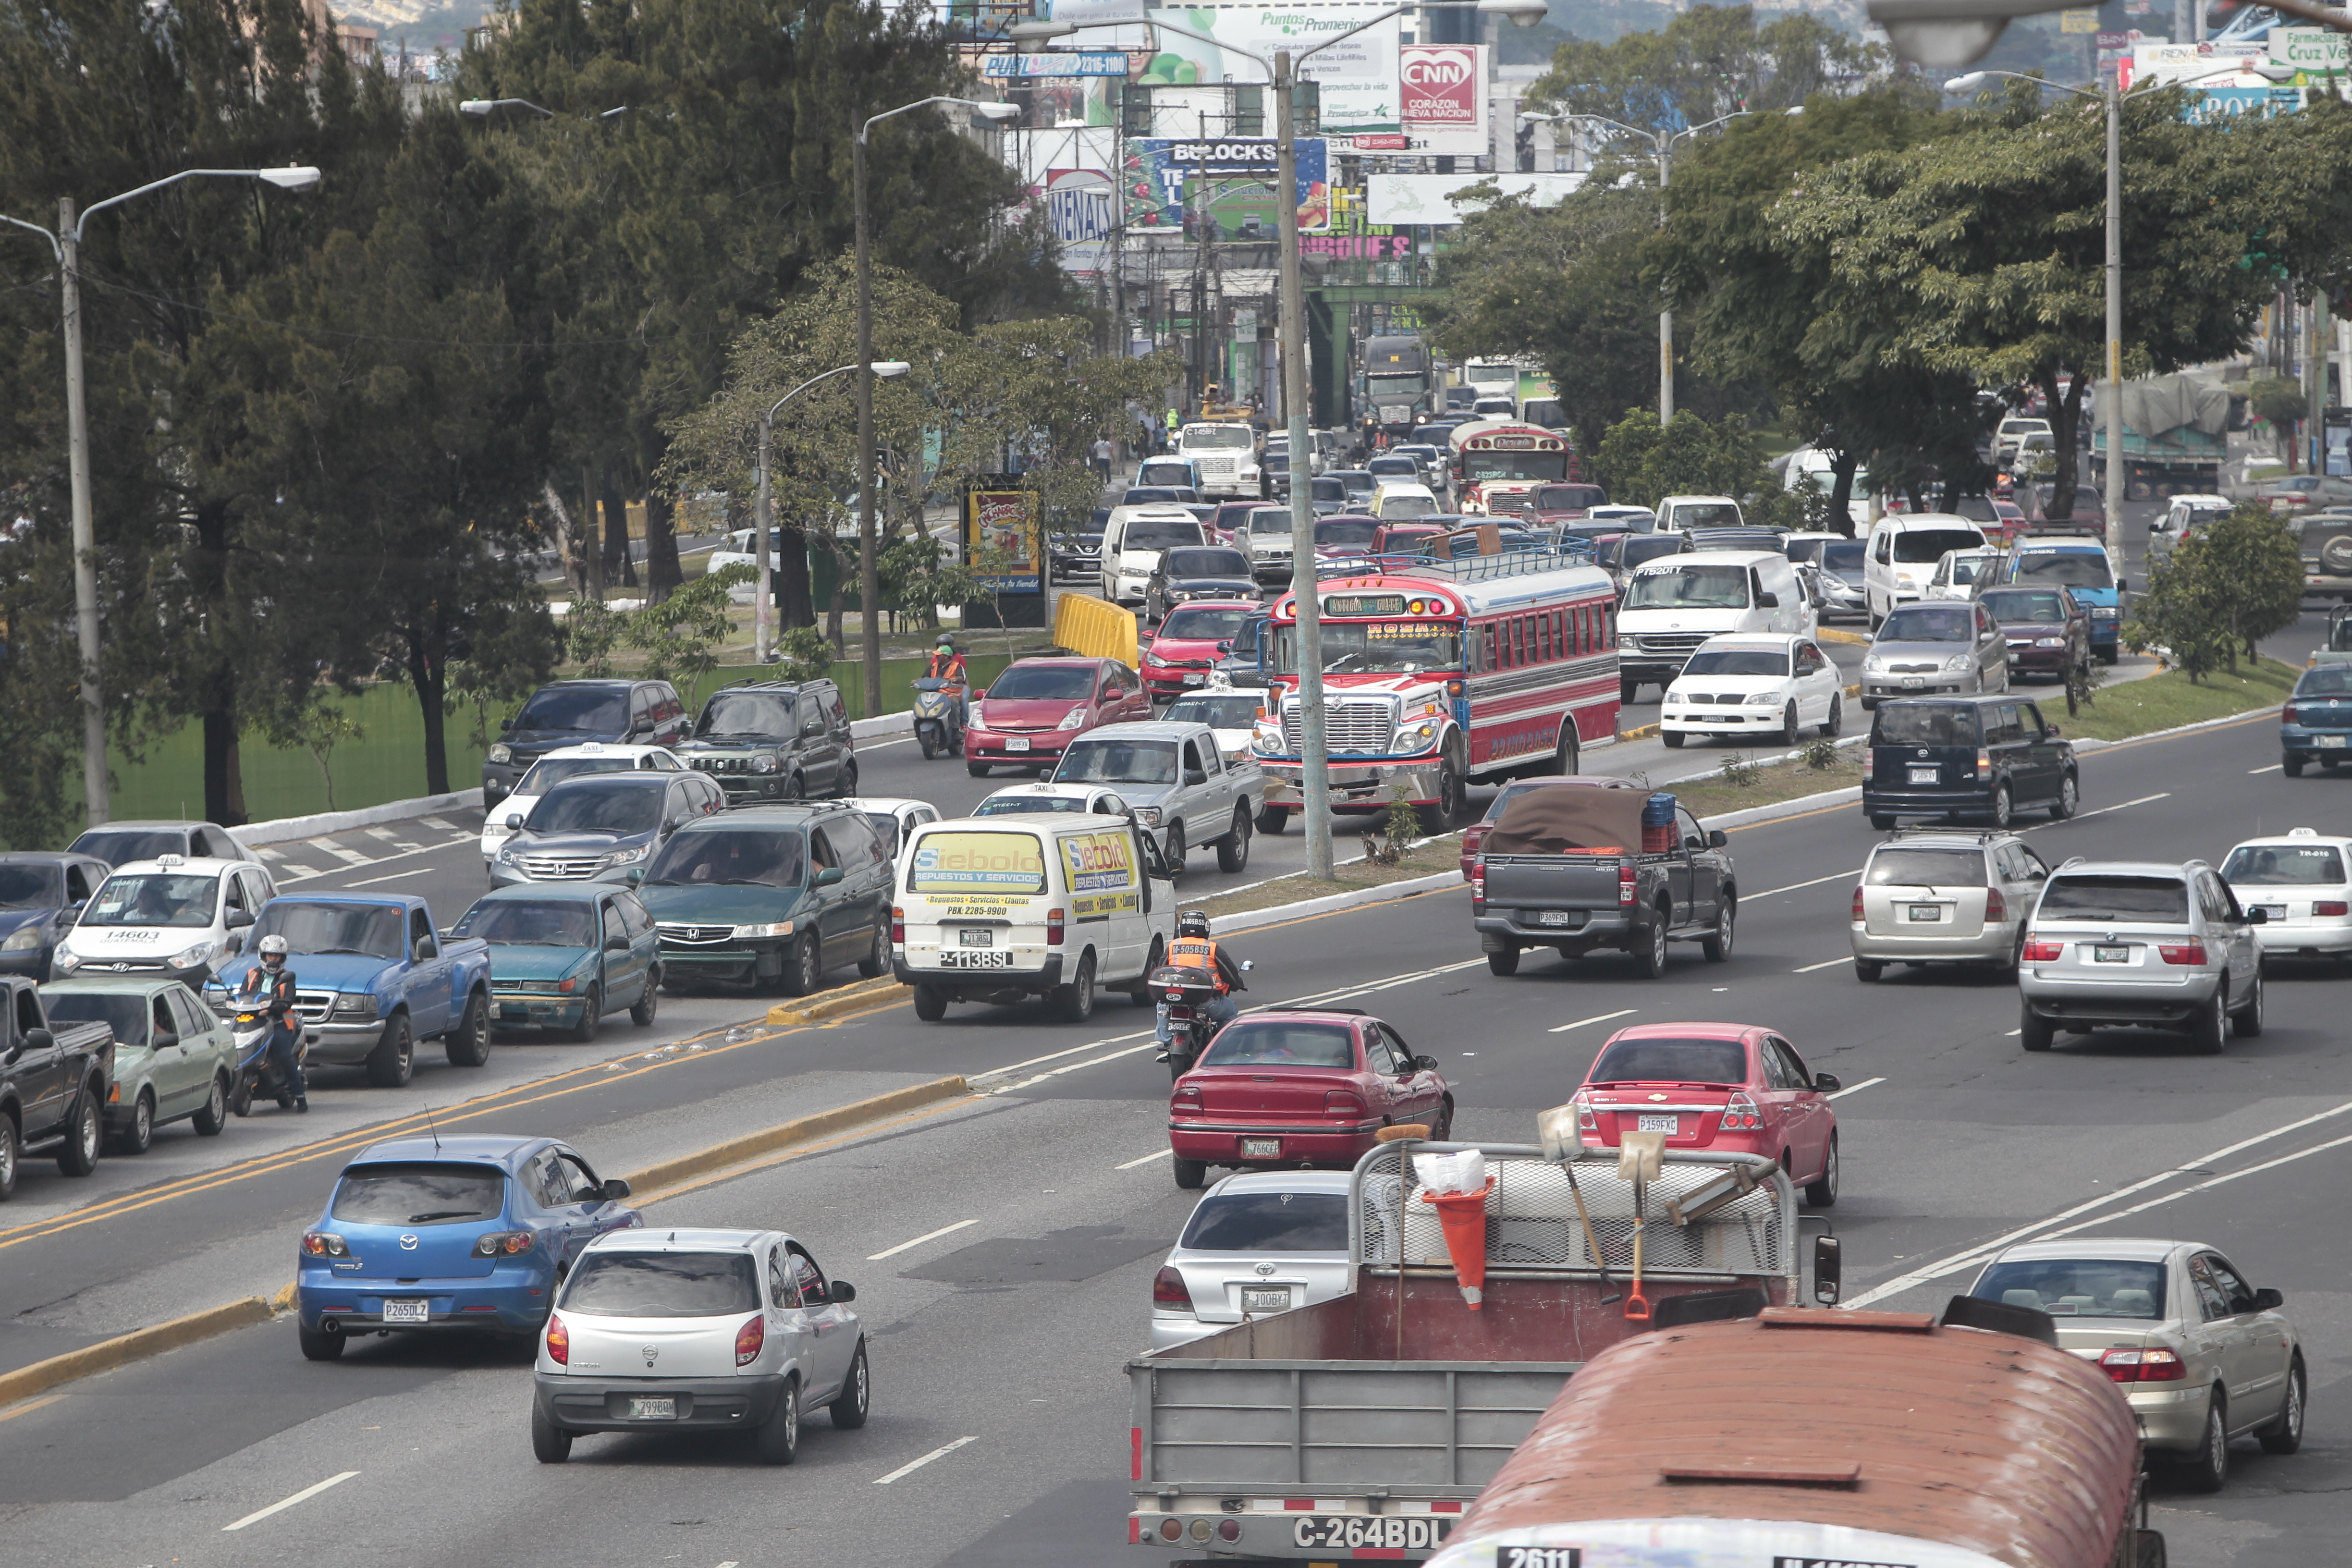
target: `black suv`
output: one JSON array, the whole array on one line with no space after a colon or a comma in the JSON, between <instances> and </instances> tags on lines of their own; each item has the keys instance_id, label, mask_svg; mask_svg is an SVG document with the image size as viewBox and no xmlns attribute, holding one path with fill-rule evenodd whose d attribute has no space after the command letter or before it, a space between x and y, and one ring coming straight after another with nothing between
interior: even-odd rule
<instances>
[{"instance_id":1,"label":"black suv","mask_svg":"<svg viewBox=\"0 0 2352 1568\"><path fill-rule=\"evenodd\" d=\"M1877 707L1864 758L1861 805L1873 828L1889 829L1900 816L1982 816L2000 829L2009 827L2015 811L2043 807L2053 821L2065 820L2079 808L2079 780L2074 747L2042 716L2036 702L2013 693L1883 700Z\"/></svg>"},{"instance_id":2,"label":"black suv","mask_svg":"<svg viewBox=\"0 0 2352 1568\"><path fill-rule=\"evenodd\" d=\"M485 808L507 797L528 768L549 751L592 742L674 746L686 736L687 710L674 689L667 680L609 679L560 680L541 688L514 717L501 721L501 739L488 749L482 769Z\"/></svg>"},{"instance_id":3,"label":"black suv","mask_svg":"<svg viewBox=\"0 0 2352 1568\"><path fill-rule=\"evenodd\" d=\"M688 738L676 748L687 766L709 774L723 787L730 805L856 795L857 773L849 721L835 683L820 679L803 683L744 682L719 689L706 703Z\"/></svg>"}]
</instances>

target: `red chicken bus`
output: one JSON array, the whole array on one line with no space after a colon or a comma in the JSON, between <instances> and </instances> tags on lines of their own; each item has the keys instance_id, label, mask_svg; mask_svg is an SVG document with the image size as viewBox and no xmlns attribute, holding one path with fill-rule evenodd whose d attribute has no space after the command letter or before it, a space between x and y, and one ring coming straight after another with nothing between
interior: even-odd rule
<instances>
[{"instance_id":1,"label":"red chicken bus","mask_svg":"<svg viewBox=\"0 0 2352 1568\"><path fill-rule=\"evenodd\" d=\"M1537 426L1512 422L1475 422L1456 428L1450 439L1455 504L1465 513L1495 513L1515 508L1540 484L1559 482L1582 477L1568 438Z\"/></svg>"}]
</instances>

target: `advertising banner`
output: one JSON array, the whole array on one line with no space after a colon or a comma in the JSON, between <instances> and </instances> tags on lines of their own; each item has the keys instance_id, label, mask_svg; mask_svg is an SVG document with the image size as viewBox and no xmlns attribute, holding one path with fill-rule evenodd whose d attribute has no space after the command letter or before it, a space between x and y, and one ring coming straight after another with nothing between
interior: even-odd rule
<instances>
[{"instance_id":1,"label":"advertising banner","mask_svg":"<svg viewBox=\"0 0 2352 1568\"><path fill-rule=\"evenodd\" d=\"M1129 71L1128 58L1122 51L1086 53L1058 53L1044 55L986 55L982 58L983 79L1108 77L1125 79Z\"/></svg>"},{"instance_id":2,"label":"advertising banner","mask_svg":"<svg viewBox=\"0 0 2352 1568\"><path fill-rule=\"evenodd\" d=\"M1479 155L1490 151L1489 100L1486 47L1475 45L1405 45L1399 49L1400 116L1404 134L1413 140L1414 151L1444 155Z\"/></svg>"},{"instance_id":3,"label":"advertising banner","mask_svg":"<svg viewBox=\"0 0 2352 1568\"><path fill-rule=\"evenodd\" d=\"M1129 138L1120 187L1129 232L1184 232L1187 210L1199 214L1204 205L1221 237L1274 237L1277 219L1271 185L1277 166L1278 146L1271 138L1222 138L1204 140ZM1323 138L1301 138L1295 144L1296 200L1301 233L1327 233L1330 225L1331 193L1328 174L1327 143Z\"/></svg>"},{"instance_id":4,"label":"advertising banner","mask_svg":"<svg viewBox=\"0 0 2352 1568\"><path fill-rule=\"evenodd\" d=\"M1507 173L1499 174L1371 174L1368 176L1367 219L1376 225L1459 225L1466 213L1483 210L1478 203L1456 201L1455 195L1491 181L1507 195L1525 195L1538 207L1554 205L1585 180L1582 173L1528 174Z\"/></svg>"},{"instance_id":5,"label":"advertising banner","mask_svg":"<svg viewBox=\"0 0 2352 1568\"><path fill-rule=\"evenodd\" d=\"M976 490L969 493L964 542L966 561L985 568L980 575L997 594L1010 595L1044 594L1044 545L1037 492L1026 490Z\"/></svg>"},{"instance_id":6,"label":"advertising banner","mask_svg":"<svg viewBox=\"0 0 2352 1568\"><path fill-rule=\"evenodd\" d=\"M1266 84L1269 71L1240 50L1271 60L1277 50L1301 51L1394 9L1385 3L1324 5L1291 9L1267 5L1173 7L1146 11L1143 18L1211 36L1219 42L1205 43L1164 30L1154 31L1160 51L1139 80L1150 85ZM1329 135L1399 130L1399 20L1393 16L1304 61L1298 74L1319 84L1321 129Z\"/></svg>"},{"instance_id":7,"label":"advertising banner","mask_svg":"<svg viewBox=\"0 0 2352 1568\"><path fill-rule=\"evenodd\" d=\"M2141 42L2135 45L2130 60L2123 64L2119 85L2125 91L2144 81L2160 84L2191 80L2239 68L2244 61L2266 58L2268 46L2263 43L2222 44L2210 41L2191 44Z\"/></svg>"}]
</instances>

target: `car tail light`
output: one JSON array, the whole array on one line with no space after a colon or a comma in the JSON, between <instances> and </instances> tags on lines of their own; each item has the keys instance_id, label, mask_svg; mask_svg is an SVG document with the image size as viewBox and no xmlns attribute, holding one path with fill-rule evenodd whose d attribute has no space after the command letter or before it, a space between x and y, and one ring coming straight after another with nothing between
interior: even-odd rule
<instances>
[{"instance_id":1,"label":"car tail light","mask_svg":"<svg viewBox=\"0 0 2352 1568\"><path fill-rule=\"evenodd\" d=\"M904 910L902 907L893 907L891 914L891 932L890 939L894 944L904 945L906 942Z\"/></svg>"},{"instance_id":2,"label":"car tail light","mask_svg":"<svg viewBox=\"0 0 2352 1568\"><path fill-rule=\"evenodd\" d=\"M305 1253L317 1257L350 1257L345 1238L334 1233L310 1230L303 1235L301 1246Z\"/></svg>"},{"instance_id":3,"label":"car tail light","mask_svg":"<svg viewBox=\"0 0 2352 1568\"><path fill-rule=\"evenodd\" d=\"M2208 963L2207 951L2201 942L2192 941L2185 943L2158 943L2158 951L2163 962L2169 965L2201 966Z\"/></svg>"},{"instance_id":4,"label":"car tail light","mask_svg":"<svg viewBox=\"0 0 2352 1568\"><path fill-rule=\"evenodd\" d=\"M1327 1115L1339 1115L1359 1116L1365 1114L1365 1108L1360 1097L1351 1091L1332 1090L1326 1093L1323 1109Z\"/></svg>"},{"instance_id":5,"label":"car tail light","mask_svg":"<svg viewBox=\"0 0 2352 1568\"><path fill-rule=\"evenodd\" d=\"M2098 1363L2115 1383L2163 1382L2184 1381L2187 1376L2187 1368L2181 1357L2172 1350L2158 1347L2143 1349L2115 1348L2102 1353Z\"/></svg>"},{"instance_id":6,"label":"car tail light","mask_svg":"<svg viewBox=\"0 0 2352 1568\"><path fill-rule=\"evenodd\" d=\"M2021 952L2022 961L2032 963L2053 963L2060 960L2064 951L2064 942L2046 938L2040 933L2031 933L2027 938Z\"/></svg>"},{"instance_id":7,"label":"car tail light","mask_svg":"<svg viewBox=\"0 0 2352 1568\"><path fill-rule=\"evenodd\" d=\"M1463 852L1475 858L1491 828L1491 824L1482 822L1467 827L1464 833Z\"/></svg>"},{"instance_id":8,"label":"car tail light","mask_svg":"<svg viewBox=\"0 0 2352 1568\"><path fill-rule=\"evenodd\" d=\"M1598 1122L1588 1092L1580 1089L1571 1099L1577 1111L1580 1133L1599 1131Z\"/></svg>"},{"instance_id":9,"label":"car tail light","mask_svg":"<svg viewBox=\"0 0 2352 1568\"><path fill-rule=\"evenodd\" d=\"M1874 748L1865 746L1862 760L1862 777L1866 783L1874 779Z\"/></svg>"},{"instance_id":10,"label":"car tail light","mask_svg":"<svg viewBox=\"0 0 2352 1568\"><path fill-rule=\"evenodd\" d=\"M1983 918L1986 922L2004 921L2007 917L2005 901L1998 889L1988 890L1985 905Z\"/></svg>"},{"instance_id":11,"label":"car tail light","mask_svg":"<svg viewBox=\"0 0 2352 1568\"><path fill-rule=\"evenodd\" d=\"M1474 907L1483 906L1486 897L1486 870L1482 858L1473 865L1470 880Z\"/></svg>"},{"instance_id":12,"label":"car tail light","mask_svg":"<svg viewBox=\"0 0 2352 1568\"><path fill-rule=\"evenodd\" d=\"M1187 1286L1181 1273L1172 1267L1162 1266L1155 1277L1152 1290L1153 1308L1192 1313L1196 1310Z\"/></svg>"},{"instance_id":13,"label":"car tail light","mask_svg":"<svg viewBox=\"0 0 2352 1568\"><path fill-rule=\"evenodd\" d=\"M549 1359L558 1364L568 1364L569 1346L568 1329L558 1315L551 1314L545 1333L545 1349Z\"/></svg>"},{"instance_id":14,"label":"car tail light","mask_svg":"<svg viewBox=\"0 0 2352 1568\"><path fill-rule=\"evenodd\" d=\"M734 1361L738 1367L749 1365L759 1358L764 1346L764 1323L762 1316L755 1315L746 1321L739 1330L734 1341Z\"/></svg>"},{"instance_id":15,"label":"car tail light","mask_svg":"<svg viewBox=\"0 0 2352 1568\"><path fill-rule=\"evenodd\" d=\"M1621 907L1633 907L1637 901L1636 869L1632 860L1628 858L1621 861L1619 868L1618 901Z\"/></svg>"},{"instance_id":16,"label":"car tail light","mask_svg":"<svg viewBox=\"0 0 2352 1568\"><path fill-rule=\"evenodd\" d=\"M2292 703L2288 703L2282 710L2282 721L2286 724L2295 724L2301 722L2297 708Z\"/></svg>"},{"instance_id":17,"label":"car tail light","mask_svg":"<svg viewBox=\"0 0 2352 1568\"><path fill-rule=\"evenodd\" d=\"M1721 1130L1728 1131L1759 1131L1763 1127L1759 1110L1753 1099L1744 1091L1735 1091L1726 1104L1721 1121Z\"/></svg>"},{"instance_id":18,"label":"car tail light","mask_svg":"<svg viewBox=\"0 0 2352 1568\"><path fill-rule=\"evenodd\" d=\"M1180 1520L1170 1518L1162 1521L1159 1527L1159 1532L1163 1539L1172 1542L1181 1539L1183 1532L1183 1525Z\"/></svg>"},{"instance_id":19,"label":"car tail light","mask_svg":"<svg viewBox=\"0 0 2352 1568\"><path fill-rule=\"evenodd\" d=\"M2352 911L2352 906L2342 900L2321 900L2315 902L2312 912L2315 916L2344 916Z\"/></svg>"},{"instance_id":20,"label":"car tail light","mask_svg":"<svg viewBox=\"0 0 2352 1568\"><path fill-rule=\"evenodd\" d=\"M1238 1519L1228 1517L1219 1521L1216 1525L1216 1532L1220 1539L1226 1542L1237 1542L1241 1533L1241 1522Z\"/></svg>"},{"instance_id":21,"label":"car tail light","mask_svg":"<svg viewBox=\"0 0 2352 1568\"><path fill-rule=\"evenodd\" d=\"M1048 911L1046 919L1046 944L1050 947L1061 947L1065 942L1066 910L1059 909L1053 909Z\"/></svg>"},{"instance_id":22,"label":"car tail light","mask_svg":"<svg viewBox=\"0 0 2352 1568\"><path fill-rule=\"evenodd\" d=\"M1171 1096L1171 1104L1174 1109L1181 1110L1198 1110L1202 1108L1202 1091L1197 1085L1190 1083L1180 1083L1174 1089Z\"/></svg>"},{"instance_id":23,"label":"car tail light","mask_svg":"<svg viewBox=\"0 0 2352 1568\"><path fill-rule=\"evenodd\" d=\"M520 1255L530 1251L535 1245L535 1234L528 1230L487 1233L478 1238L471 1250L475 1258L492 1258Z\"/></svg>"},{"instance_id":24,"label":"car tail light","mask_svg":"<svg viewBox=\"0 0 2352 1568\"><path fill-rule=\"evenodd\" d=\"M1988 748L1979 748L1975 766L1979 777L1989 777L1991 771L1990 752Z\"/></svg>"},{"instance_id":25,"label":"car tail light","mask_svg":"<svg viewBox=\"0 0 2352 1568\"><path fill-rule=\"evenodd\" d=\"M1865 921L1864 897L1863 888L1857 884L1853 893L1851 911L1851 918L1853 922L1860 923Z\"/></svg>"}]
</instances>

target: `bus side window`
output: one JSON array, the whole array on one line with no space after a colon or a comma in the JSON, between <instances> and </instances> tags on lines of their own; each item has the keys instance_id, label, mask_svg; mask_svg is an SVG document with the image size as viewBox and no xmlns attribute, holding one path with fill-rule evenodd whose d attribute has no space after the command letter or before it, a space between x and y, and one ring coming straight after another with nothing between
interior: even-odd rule
<instances>
[{"instance_id":1,"label":"bus side window","mask_svg":"<svg viewBox=\"0 0 2352 1568\"><path fill-rule=\"evenodd\" d=\"M1501 668L1497 656L1496 637L1497 626L1491 623L1479 629L1479 644L1482 651L1481 670L1491 671Z\"/></svg>"},{"instance_id":2,"label":"bus side window","mask_svg":"<svg viewBox=\"0 0 2352 1568\"><path fill-rule=\"evenodd\" d=\"M1557 657L1557 651L1554 634L1555 616L1553 612L1539 612L1538 618L1538 627L1539 645L1539 657L1547 662Z\"/></svg>"},{"instance_id":3,"label":"bus side window","mask_svg":"<svg viewBox=\"0 0 2352 1568\"><path fill-rule=\"evenodd\" d=\"M1601 607L1602 618L1601 641L1602 651L1614 651L1617 647L1617 636L1615 624L1616 613L1613 605Z\"/></svg>"}]
</instances>

